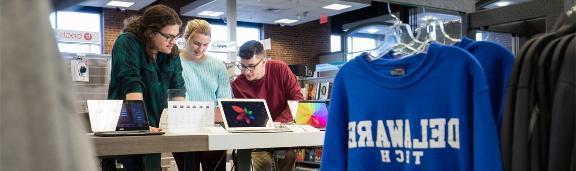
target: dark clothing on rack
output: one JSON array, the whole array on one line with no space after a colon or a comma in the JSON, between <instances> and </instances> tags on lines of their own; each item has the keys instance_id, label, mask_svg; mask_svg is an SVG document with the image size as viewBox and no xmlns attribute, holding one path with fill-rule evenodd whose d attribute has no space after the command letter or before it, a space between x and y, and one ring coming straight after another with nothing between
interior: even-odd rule
<instances>
[{"instance_id":1,"label":"dark clothing on rack","mask_svg":"<svg viewBox=\"0 0 576 171\"><path fill-rule=\"evenodd\" d=\"M514 133L513 138L514 144L513 149L512 170L526 171L527 170L545 170L547 161L541 157L547 156L547 149L541 149L541 139L547 139L549 130L544 123L549 123L549 117L543 115L550 112L544 111L538 105L538 98L536 92L535 77L537 68L535 67L539 58L543 48L550 42L569 32L570 28L563 27L560 31L537 38L528 51L522 64L523 66L519 79L515 107Z\"/></svg>"},{"instance_id":2,"label":"dark clothing on rack","mask_svg":"<svg viewBox=\"0 0 576 171\"><path fill-rule=\"evenodd\" d=\"M537 65L537 90L539 99L549 99L553 98L555 87L550 83L556 83L557 79L558 72L553 73L551 70L552 65L559 68L560 64L559 61L555 61L552 64L553 58L558 59L563 59L558 56L563 56L567 43L570 43L572 36L565 36L559 39L556 39L549 43L543 51ZM541 100L539 102L541 110L544 109L544 111L550 111L552 106L551 101L545 100ZM555 74L557 76L551 76Z\"/></svg>"},{"instance_id":3,"label":"dark clothing on rack","mask_svg":"<svg viewBox=\"0 0 576 171\"><path fill-rule=\"evenodd\" d=\"M563 60L566 55L563 55L570 46L567 45L570 41L569 39L565 41L566 45L566 46L558 46L552 57L552 61L548 73L549 78L555 81L550 81L548 84L549 89L550 87L550 92L555 92L556 87L559 74L562 67ZM573 35L572 39L576 38Z\"/></svg>"},{"instance_id":4,"label":"dark clothing on rack","mask_svg":"<svg viewBox=\"0 0 576 171\"><path fill-rule=\"evenodd\" d=\"M507 88L502 126L500 132L502 155L505 170L521 171L532 170L568 170L572 168L573 160L576 129L576 115L574 111L575 101L574 78L575 74L574 63L576 45L574 35L576 31L576 25L566 15L557 20L565 23L557 23L553 32L538 37L528 41L522 48L516 60Z\"/></svg>"},{"instance_id":5,"label":"dark clothing on rack","mask_svg":"<svg viewBox=\"0 0 576 171\"><path fill-rule=\"evenodd\" d=\"M531 118L536 118L536 120L531 120L531 133L529 133L531 138L529 142L531 150L531 169L536 170L545 170L548 157L549 140L548 140L550 128L550 112L551 110L548 104L552 101L550 100L542 100L550 98L544 98L553 94L546 91L546 86L543 85L548 81L548 76L542 74L547 73L548 64L554 51L561 39L554 39L544 47L540 54L536 54L534 72L532 76L534 80L530 85L534 92L535 90L534 97L535 101L534 106L539 113L533 113L537 116L531 116Z\"/></svg>"},{"instance_id":6,"label":"dark clothing on rack","mask_svg":"<svg viewBox=\"0 0 576 171\"><path fill-rule=\"evenodd\" d=\"M552 109L551 131L550 142L550 154L548 170L567 170L571 168L572 155L572 151L574 151L574 135L576 132L575 123L576 116L574 116L576 103L574 103L576 94L575 92L576 54L576 39L572 38L565 53L561 71L559 77L555 95L554 96L554 105Z\"/></svg>"},{"instance_id":7,"label":"dark clothing on rack","mask_svg":"<svg viewBox=\"0 0 576 171\"><path fill-rule=\"evenodd\" d=\"M521 64L523 65L522 70L518 78L517 92L516 97L511 97L516 99L514 107L515 107L513 126L513 141L514 143L512 147L512 170L517 170L528 171L531 166L528 166L535 164L530 162L530 138L529 133L531 122L534 118L530 118L537 115L533 115L537 110L530 105L535 103L533 101L533 90L530 89L531 77L533 70L533 64L535 53L540 51L533 51L538 46L542 46L542 38L538 38L526 54Z\"/></svg>"},{"instance_id":8,"label":"dark clothing on rack","mask_svg":"<svg viewBox=\"0 0 576 171\"><path fill-rule=\"evenodd\" d=\"M574 150L572 152L571 168L569 169L572 171L576 171L576 148L574 148ZM575 135L574 137L576 137ZM576 140L575 141L576 143Z\"/></svg>"},{"instance_id":9,"label":"dark clothing on rack","mask_svg":"<svg viewBox=\"0 0 576 171\"><path fill-rule=\"evenodd\" d=\"M500 141L503 164L504 170L508 171L512 169L512 156L514 139L513 137L514 125L513 123L515 118L513 114L515 110L514 104L516 103L516 98L518 86L518 81L522 68L522 64L524 60L524 56L526 56L526 52L529 47L534 43L535 39L531 39L525 43L520 52L517 56L515 62L512 72L509 79L505 97L505 104L502 122L500 132Z\"/></svg>"}]
</instances>

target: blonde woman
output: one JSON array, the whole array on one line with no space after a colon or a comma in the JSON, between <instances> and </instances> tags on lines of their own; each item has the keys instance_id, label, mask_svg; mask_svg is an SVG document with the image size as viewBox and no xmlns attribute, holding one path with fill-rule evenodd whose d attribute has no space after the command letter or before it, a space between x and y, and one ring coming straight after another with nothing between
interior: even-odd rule
<instances>
[{"instance_id":1,"label":"blonde woman","mask_svg":"<svg viewBox=\"0 0 576 171\"><path fill-rule=\"evenodd\" d=\"M211 28L206 20L195 19L188 22L183 35L186 41L186 48L180 52L181 64L183 69L182 74L185 84L187 95L187 99L191 101L211 101L217 104L217 99L224 98L232 98L231 88L226 68L223 62L213 57L206 55L205 53L211 40ZM180 171L185 171L198 170L200 162L202 164L202 170L209 171L216 170L220 170L224 171L226 163L225 151L209 151L205 152L193 152L173 153L176 162ZM221 117L216 109L216 122L221 121Z\"/></svg>"}]
</instances>

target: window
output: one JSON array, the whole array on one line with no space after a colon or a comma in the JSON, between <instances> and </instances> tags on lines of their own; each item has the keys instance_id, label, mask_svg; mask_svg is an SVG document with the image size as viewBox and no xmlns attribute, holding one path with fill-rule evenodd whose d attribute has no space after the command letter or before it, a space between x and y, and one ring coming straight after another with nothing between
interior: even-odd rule
<instances>
[{"instance_id":1,"label":"window","mask_svg":"<svg viewBox=\"0 0 576 171\"><path fill-rule=\"evenodd\" d=\"M347 49L346 53L350 53L346 55L347 60L351 60L353 58L362 53L362 51L368 50L376 48L378 42L376 39L367 37L348 37L347 40ZM338 35L331 35L331 52L334 52L341 51L341 37ZM352 52L358 52L356 53L351 53Z\"/></svg>"},{"instance_id":2,"label":"window","mask_svg":"<svg viewBox=\"0 0 576 171\"><path fill-rule=\"evenodd\" d=\"M347 60L348 61L359 55L364 51L373 49L377 47L377 40L372 38L360 37L348 37L347 40L347 47L348 49L346 58ZM355 52L353 53L350 52Z\"/></svg>"},{"instance_id":3,"label":"window","mask_svg":"<svg viewBox=\"0 0 576 171\"><path fill-rule=\"evenodd\" d=\"M102 31L101 20L101 14L97 13L78 12L62 11L58 11L50 14L49 19L52 26L55 30L79 31L82 32L92 32L95 34L94 36L100 37ZM91 53L100 54L102 51L102 40L95 42L87 42L65 41L61 39L57 41L60 52L79 53Z\"/></svg>"},{"instance_id":4,"label":"window","mask_svg":"<svg viewBox=\"0 0 576 171\"><path fill-rule=\"evenodd\" d=\"M507 33L502 33L486 31L477 31L475 37L476 41L488 41L496 43L501 45L511 51L513 51L513 44L512 46L513 37L511 34Z\"/></svg>"},{"instance_id":5,"label":"window","mask_svg":"<svg viewBox=\"0 0 576 171\"><path fill-rule=\"evenodd\" d=\"M237 28L237 32L236 43L237 47L241 46L241 45L250 40L260 40L260 30L259 28L249 27L244 27L240 26L238 27ZM211 41L228 41L227 37L228 33L227 26L225 25L221 25L211 24L211 30L212 34L211 37ZM220 60L225 61L229 61L227 58L227 53L226 53L207 52L206 54L210 55Z\"/></svg>"},{"instance_id":6,"label":"window","mask_svg":"<svg viewBox=\"0 0 576 171\"><path fill-rule=\"evenodd\" d=\"M341 36L337 35L331 35L330 38L331 46L330 44L331 52L333 52L341 51Z\"/></svg>"},{"instance_id":7,"label":"window","mask_svg":"<svg viewBox=\"0 0 576 171\"><path fill-rule=\"evenodd\" d=\"M475 35L475 40L478 41L483 41L482 33L481 32L477 32Z\"/></svg>"}]
</instances>

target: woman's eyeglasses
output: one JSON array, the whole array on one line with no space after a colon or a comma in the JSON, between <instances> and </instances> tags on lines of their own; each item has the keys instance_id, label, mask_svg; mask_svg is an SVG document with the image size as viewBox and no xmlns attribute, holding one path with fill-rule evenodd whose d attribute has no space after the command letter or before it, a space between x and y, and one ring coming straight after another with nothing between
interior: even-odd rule
<instances>
[{"instance_id":1,"label":"woman's eyeglasses","mask_svg":"<svg viewBox=\"0 0 576 171\"><path fill-rule=\"evenodd\" d=\"M158 33L165 38L166 38L166 41L169 42L170 42L178 38L180 36L176 35L177 36L172 35L168 35L158 31L157 33Z\"/></svg>"}]
</instances>

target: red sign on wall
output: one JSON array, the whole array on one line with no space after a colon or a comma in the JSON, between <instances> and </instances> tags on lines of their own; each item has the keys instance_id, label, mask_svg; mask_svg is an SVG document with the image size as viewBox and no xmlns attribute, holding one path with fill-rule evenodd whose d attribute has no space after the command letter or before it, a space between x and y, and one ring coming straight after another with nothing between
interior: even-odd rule
<instances>
[{"instance_id":1,"label":"red sign on wall","mask_svg":"<svg viewBox=\"0 0 576 171\"><path fill-rule=\"evenodd\" d=\"M84 33L84 38L85 40L90 41L92 38L92 34L90 33Z\"/></svg>"},{"instance_id":2,"label":"red sign on wall","mask_svg":"<svg viewBox=\"0 0 576 171\"><path fill-rule=\"evenodd\" d=\"M76 42L91 43L100 44L100 36L98 32L88 32L82 31L62 30L57 30L56 36L58 40L58 41L69 42Z\"/></svg>"},{"instance_id":3,"label":"red sign on wall","mask_svg":"<svg viewBox=\"0 0 576 171\"><path fill-rule=\"evenodd\" d=\"M320 17L320 24L323 24L328 23L328 16L325 14L321 14Z\"/></svg>"}]
</instances>

